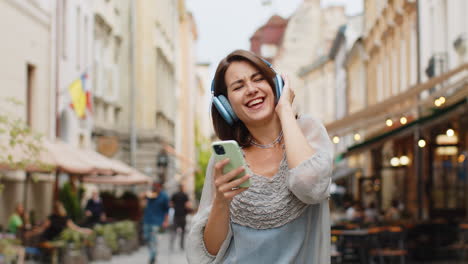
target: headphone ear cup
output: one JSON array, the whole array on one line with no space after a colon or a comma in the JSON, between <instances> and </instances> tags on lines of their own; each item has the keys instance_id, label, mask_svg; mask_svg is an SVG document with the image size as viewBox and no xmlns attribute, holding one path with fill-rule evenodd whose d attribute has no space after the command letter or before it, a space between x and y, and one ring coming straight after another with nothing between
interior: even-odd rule
<instances>
[{"instance_id":1,"label":"headphone ear cup","mask_svg":"<svg viewBox=\"0 0 468 264\"><path fill-rule=\"evenodd\" d=\"M282 78L279 74L276 74L274 79L276 95L276 101L278 101L281 96L284 84L284 82Z\"/></svg>"},{"instance_id":2,"label":"headphone ear cup","mask_svg":"<svg viewBox=\"0 0 468 264\"><path fill-rule=\"evenodd\" d=\"M237 116L234 112L230 104L228 99L223 95L219 95L218 98L219 100L222 104L227 113L228 113L234 122L239 120Z\"/></svg>"},{"instance_id":3,"label":"headphone ear cup","mask_svg":"<svg viewBox=\"0 0 468 264\"><path fill-rule=\"evenodd\" d=\"M233 120L232 118L226 109L221 101L218 97L214 96L213 99L213 103L216 108L220 114L229 125L231 125L233 124Z\"/></svg>"}]
</instances>

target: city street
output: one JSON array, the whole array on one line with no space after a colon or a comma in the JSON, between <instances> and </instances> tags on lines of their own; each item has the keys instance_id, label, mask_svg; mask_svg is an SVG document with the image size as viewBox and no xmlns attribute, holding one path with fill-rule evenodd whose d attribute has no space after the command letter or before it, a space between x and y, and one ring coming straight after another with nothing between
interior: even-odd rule
<instances>
[{"instance_id":1,"label":"city street","mask_svg":"<svg viewBox=\"0 0 468 264\"><path fill-rule=\"evenodd\" d=\"M181 251L179 247L177 247L178 243L178 240L176 240L176 245L174 251L171 252L169 248L169 233L164 233L159 236L159 243L157 264L186 264L187 262L185 254L185 251ZM144 245L135 252L130 255L114 255L110 261L96 261L90 263L97 264L123 264L134 263L132 264L147 263L148 261L148 250Z\"/></svg>"},{"instance_id":2,"label":"city street","mask_svg":"<svg viewBox=\"0 0 468 264\"><path fill-rule=\"evenodd\" d=\"M443 264L468 263L468 17L468 0L261 0L257 1L117 0L0 0L0 173L0 263L55 263L134 264L147 263L156 256L156 263L204 263L209 256L203 243L220 258L245 263L349 264L374 263ZM188 242L199 237L189 237L190 226L207 228L206 241L194 241L188 257L171 231L186 224ZM234 227L223 242L216 235L218 225ZM211 213L209 222L195 212ZM144 241L153 246L150 251Z\"/></svg>"}]
</instances>

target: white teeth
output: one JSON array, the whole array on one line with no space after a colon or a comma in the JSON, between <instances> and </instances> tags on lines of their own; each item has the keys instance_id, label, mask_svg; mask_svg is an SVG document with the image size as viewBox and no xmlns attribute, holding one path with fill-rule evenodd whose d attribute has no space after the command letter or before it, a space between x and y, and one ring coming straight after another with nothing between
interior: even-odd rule
<instances>
[{"instance_id":1,"label":"white teeth","mask_svg":"<svg viewBox=\"0 0 468 264\"><path fill-rule=\"evenodd\" d=\"M264 102L263 101L263 99L259 99L261 98L257 99L256 99L250 102L249 101L248 107L252 107L251 106L256 104Z\"/></svg>"}]
</instances>

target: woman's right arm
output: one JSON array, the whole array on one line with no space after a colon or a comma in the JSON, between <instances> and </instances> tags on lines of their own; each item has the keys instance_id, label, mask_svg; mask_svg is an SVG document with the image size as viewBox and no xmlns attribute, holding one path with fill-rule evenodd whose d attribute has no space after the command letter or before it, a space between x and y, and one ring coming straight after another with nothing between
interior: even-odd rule
<instances>
[{"instance_id":1,"label":"woman's right arm","mask_svg":"<svg viewBox=\"0 0 468 264\"><path fill-rule=\"evenodd\" d=\"M224 166L229 163L229 159L226 159L215 164L214 169L214 184L216 189L215 196L205 229L204 230L203 238L207 252L212 255L217 255L220 248L228 235L229 229L230 212L229 211L230 203L233 198L240 193L246 190L248 188L240 188L235 190L231 190L249 179L250 175L245 175L244 177L231 181L235 177L245 169L240 167L224 175L222 173Z\"/></svg>"},{"instance_id":2,"label":"woman's right arm","mask_svg":"<svg viewBox=\"0 0 468 264\"><path fill-rule=\"evenodd\" d=\"M33 229L29 232L27 232L26 236L28 237L30 236L34 236L43 233L45 229L47 229L50 225L50 220L48 219L39 226Z\"/></svg>"}]
</instances>

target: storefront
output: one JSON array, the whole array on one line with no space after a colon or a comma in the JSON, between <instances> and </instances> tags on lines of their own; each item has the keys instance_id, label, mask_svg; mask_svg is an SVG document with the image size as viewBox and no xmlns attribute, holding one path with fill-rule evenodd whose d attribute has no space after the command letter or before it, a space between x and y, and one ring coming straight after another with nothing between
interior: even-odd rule
<instances>
[{"instance_id":1,"label":"storefront","mask_svg":"<svg viewBox=\"0 0 468 264\"><path fill-rule=\"evenodd\" d=\"M398 201L405 217L419 220L439 218L466 218L468 211L467 153L468 129L468 77L465 65L431 79L425 83L412 87L403 93L389 98L382 102L327 125L327 130L335 137L339 136L343 138L361 133L360 140L356 140L342 154L347 166L355 172L340 181L346 189L347 197L360 201L363 207L375 202L377 209L384 211L389 208L393 201Z\"/></svg>"}]
</instances>

